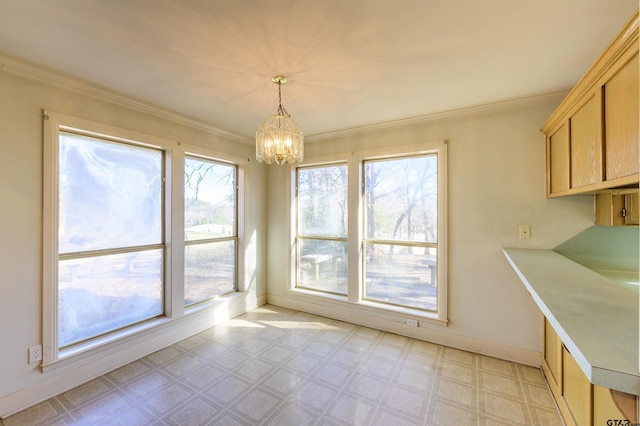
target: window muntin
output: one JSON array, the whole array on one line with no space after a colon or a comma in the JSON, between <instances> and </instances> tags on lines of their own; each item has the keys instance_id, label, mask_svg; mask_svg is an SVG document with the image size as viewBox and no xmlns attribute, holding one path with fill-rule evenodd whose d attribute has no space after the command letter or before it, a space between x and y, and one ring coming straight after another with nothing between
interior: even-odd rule
<instances>
[{"instance_id":1,"label":"window muntin","mask_svg":"<svg viewBox=\"0 0 640 426\"><path fill-rule=\"evenodd\" d=\"M437 311L437 302L438 190L438 154L429 154L409 157L367 160L363 164L363 182L365 206L364 271L364 299L431 311Z\"/></svg>"},{"instance_id":2,"label":"window muntin","mask_svg":"<svg viewBox=\"0 0 640 426\"><path fill-rule=\"evenodd\" d=\"M163 154L161 150L119 142L79 133L60 132L58 142L58 292L58 347L63 348L163 314L164 260L163 225Z\"/></svg>"},{"instance_id":3,"label":"window muntin","mask_svg":"<svg viewBox=\"0 0 640 426\"><path fill-rule=\"evenodd\" d=\"M297 250L296 263L297 287L345 295L347 294L347 224L348 218L347 199L347 164L342 164L298 168L296 172L297 227L296 246Z\"/></svg>"},{"instance_id":4,"label":"window muntin","mask_svg":"<svg viewBox=\"0 0 640 426\"><path fill-rule=\"evenodd\" d=\"M185 184L184 189L184 227L185 231L184 276L185 305L187 306L229 293L237 290L237 243L238 239L237 224L237 166L208 159L189 156L184 161Z\"/></svg>"}]
</instances>

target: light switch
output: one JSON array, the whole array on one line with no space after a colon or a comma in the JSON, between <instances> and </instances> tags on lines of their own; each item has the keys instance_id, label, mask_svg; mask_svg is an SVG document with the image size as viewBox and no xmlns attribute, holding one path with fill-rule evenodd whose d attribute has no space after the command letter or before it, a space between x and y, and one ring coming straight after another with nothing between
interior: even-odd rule
<instances>
[{"instance_id":1,"label":"light switch","mask_svg":"<svg viewBox=\"0 0 640 426\"><path fill-rule=\"evenodd\" d=\"M530 237L530 226L526 225L520 225L519 228L519 238L522 239L529 239Z\"/></svg>"}]
</instances>

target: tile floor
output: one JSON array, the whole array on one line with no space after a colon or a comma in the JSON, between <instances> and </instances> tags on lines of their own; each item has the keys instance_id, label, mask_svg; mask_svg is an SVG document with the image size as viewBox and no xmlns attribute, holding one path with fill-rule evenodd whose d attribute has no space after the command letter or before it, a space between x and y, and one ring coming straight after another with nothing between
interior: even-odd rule
<instances>
[{"instance_id":1,"label":"tile floor","mask_svg":"<svg viewBox=\"0 0 640 426\"><path fill-rule=\"evenodd\" d=\"M134 362L4 420L4 425L259 425L386 425L563 425L550 394L539 369L437 345L339 321L270 305L266 305Z\"/></svg>"}]
</instances>

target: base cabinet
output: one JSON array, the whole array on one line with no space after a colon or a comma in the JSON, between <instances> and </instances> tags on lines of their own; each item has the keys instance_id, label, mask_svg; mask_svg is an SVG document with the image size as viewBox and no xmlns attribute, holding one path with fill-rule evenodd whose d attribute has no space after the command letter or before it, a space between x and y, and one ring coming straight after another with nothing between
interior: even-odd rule
<instances>
[{"instance_id":1,"label":"base cabinet","mask_svg":"<svg viewBox=\"0 0 640 426\"><path fill-rule=\"evenodd\" d=\"M592 385L582 371L580 367L574 358L564 346L562 355L563 359L563 394L562 396L567 406L571 419L575 425L592 425Z\"/></svg>"},{"instance_id":2,"label":"base cabinet","mask_svg":"<svg viewBox=\"0 0 640 426\"><path fill-rule=\"evenodd\" d=\"M628 424L630 425L638 423L637 410L637 400L635 396L623 393L613 391L610 389L593 385L593 425L618 425L623 426Z\"/></svg>"},{"instance_id":3,"label":"base cabinet","mask_svg":"<svg viewBox=\"0 0 640 426\"><path fill-rule=\"evenodd\" d=\"M547 319L543 320L543 372L565 423L570 426L590 426L629 425L638 423L637 413L638 405L638 396L619 392L592 384L584 374L575 359L562 342L560 338Z\"/></svg>"},{"instance_id":4,"label":"base cabinet","mask_svg":"<svg viewBox=\"0 0 640 426\"><path fill-rule=\"evenodd\" d=\"M549 322L545 319L543 324L544 344L543 370L552 391L555 394L561 395L562 387L562 343L557 334Z\"/></svg>"}]
</instances>

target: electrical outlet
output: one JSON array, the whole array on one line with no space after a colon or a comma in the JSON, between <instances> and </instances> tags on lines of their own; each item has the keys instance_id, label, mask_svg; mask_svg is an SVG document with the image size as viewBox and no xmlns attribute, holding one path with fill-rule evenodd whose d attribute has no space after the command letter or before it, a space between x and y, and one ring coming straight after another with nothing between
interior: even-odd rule
<instances>
[{"instance_id":1,"label":"electrical outlet","mask_svg":"<svg viewBox=\"0 0 640 426\"><path fill-rule=\"evenodd\" d=\"M37 346L33 346L28 349L28 360L29 364L31 364L42 360L42 346L40 345L35 345Z\"/></svg>"},{"instance_id":2,"label":"electrical outlet","mask_svg":"<svg viewBox=\"0 0 640 426\"><path fill-rule=\"evenodd\" d=\"M406 325L414 327L417 327L418 325L418 320L412 319L406 319Z\"/></svg>"},{"instance_id":3,"label":"electrical outlet","mask_svg":"<svg viewBox=\"0 0 640 426\"><path fill-rule=\"evenodd\" d=\"M530 237L530 226L526 225L520 225L519 228L519 238L522 239L529 239Z\"/></svg>"}]
</instances>

